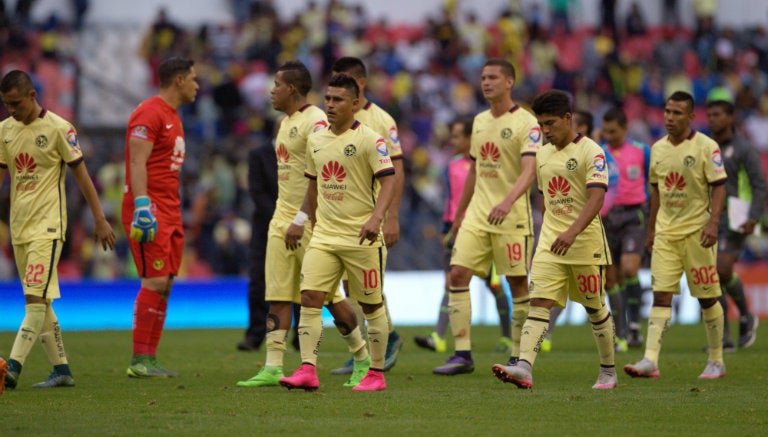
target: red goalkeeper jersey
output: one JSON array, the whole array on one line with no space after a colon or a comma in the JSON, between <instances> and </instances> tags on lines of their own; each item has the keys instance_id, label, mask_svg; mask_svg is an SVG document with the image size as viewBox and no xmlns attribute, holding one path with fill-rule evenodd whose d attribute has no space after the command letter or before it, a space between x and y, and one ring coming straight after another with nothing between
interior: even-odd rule
<instances>
[{"instance_id":1,"label":"red goalkeeper jersey","mask_svg":"<svg viewBox=\"0 0 768 437\"><path fill-rule=\"evenodd\" d=\"M177 216L181 221L179 186L179 178L181 169L185 156L185 142L181 120L176 110L158 96L154 96L144 101L135 109L128 122L126 137L126 182L124 190L123 207L124 214L130 210L132 214L134 197L132 192L130 176L130 153L129 142L131 138L135 138L148 141L154 145L146 164L147 170L147 194L153 203L153 212L170 218Z\"/></svg>"}]
</instances>

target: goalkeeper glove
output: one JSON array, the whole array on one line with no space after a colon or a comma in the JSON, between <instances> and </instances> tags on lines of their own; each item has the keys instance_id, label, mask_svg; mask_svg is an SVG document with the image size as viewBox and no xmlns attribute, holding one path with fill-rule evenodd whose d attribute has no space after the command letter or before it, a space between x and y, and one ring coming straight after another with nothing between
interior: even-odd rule
<instances>
[{"instance_id":1,"label":"goalkeeper glove","mask_svg":"<svg viewBox=\"0 0 768 437\"><path fill-rule=\"evenodd\" d=\"M148 196L140 196L135 198L134 203L135 208L130 231L130 238L138 242L142 243L154 241L157 230L157 221L150 209L151 202Z\"/></svg>"}]
</instances>

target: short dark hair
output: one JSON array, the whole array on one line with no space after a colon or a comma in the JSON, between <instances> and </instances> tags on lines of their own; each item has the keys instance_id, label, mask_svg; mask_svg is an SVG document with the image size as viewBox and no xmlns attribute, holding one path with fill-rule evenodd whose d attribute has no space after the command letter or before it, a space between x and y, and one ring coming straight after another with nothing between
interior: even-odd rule
<instances>
[{"instance_id":1,"label":"short dark hair","mask_svg":"<svg viewBox=\"0 0 768 437\"><path fill-rule=\"evenodd\" d=\"M362 60L356 57L342 57L335 61L332 67L332 73L346 73L356 79L367 78L367 71L365 65Z\"/></svg>"},{"instance_id":2,"label":"short dark hair","mask_svg":"<svg viewBox=\"0 0 768 437\"><path fill-rule=\"evenodd\" d=\"M31 78L28 73L20 70L12 70L5 75L0 83L0 92L7 93L11 91L15 88L21 95L35 89Z\"/></svg>"},{"instance_id":3,"label":"short dark hair","mask_svg":"<svg viewBox=\"0 0 768 437\"><path fill-rule=\"evenodd\" d=\"M560 117L564 117L567 113L572 113L570 96L564 91L553 89L544 92L536 96L532 103L531 108L537 116L546 115L552 115Z\"/></svg>"},{"instance_id":4,"label":"short dark hair","mask_svg":"<svg viewBox=\"0 0 768 437\"><path fill-rule=\"evenodd\" d=\"M574 114L574 121L576 125L587 125L587 135L590 135L594 128L594 116L589 112L585 110L575 110L573 114Z\"/></svg>"},{"instance_id":5,"label":"short dark hair","mask_svg":"<svg viewBox=\"0 0 768 437\"><path fill-rule=\"evenodd\" d=\"M194 61L190 59L175 57L164 59L160 64L158 70L159 83L161 88L165 88L171 85L176 77L179 75L185 76L190 73L191 68L194 64Z\"/></svg>"},{"instance_id":6,"label":"short dark hair","mask_svg":"<svg viewBox=\"0 0 768 437\"><path fill-rule=\"evenodd\" d=\"M689 113L693 112L695 103L693 97L690 93L683 91L674 91L667 99L667 101L687 102L689 107Z\"/></svg>"},{"instance_id":7,"label":"short dark hair","mask_svg":"<svg viewBox=\"0 0 768 437\"><path fill-rule=\"evenodd\" d=\"M302 62L297 60L292 60L284 63L277 69L277 72L283 72L282 77L285 81L287 83L296 87L301 96L307 96L312 87L312 80L310 72Z\"/></svg>"},{"instance_id":8,"label":"short dark hair","mask_svg":"<svg viewBox=\"0 0 768 437\"><path fill-rule=\"evenodd\" d=\"M735 108L734 104L726 100L716 100L712 101L709 101L706 106L708 108L718 107L722 109L727 115L733 115L735 112Z\"/></svg>"},{"instance_id":9,"label":"short dark hair","mask_svg":"<svg viewBox=\"0 0 768 437\"><path fill-rule=\"evenodd\" d=\"M489 66L497 66L501 67L503 74L508 77L512 77L516 81L516 72L514 66L508 61L504 59L498 58L492 58L485 61L484 67Z\"/></svg>"},{"instance_id":10,"label":"short dark hair","mask_svg":"<svg viewBox=\"0 0 768 437\"><path fill-rule=\"evenodd\" d=\"M462 127L462 134L467 137L471 136L473 124L474 119L470 117L460 117L453 120L450 125L452 129L452 127L457 124L460 124Z\"/></svg>"},{"instance_id":11,"label":"short dark hair","mask_svg":"<svg viewBox=\"0 0 768 437\"><path fill-rule=\"evenodd\" d=\"M603 122L609 122L614 121L618 123L622 127L626 127L628 123L627 117L623 109L617 106L614 106L607 111L603 116Z\"/></svg>"},{"instance_id":12,"label":"short dark hair","mask_svg":"<svg viewBox=\"0 0 768 437\"><path fill-rule=\"evenodd\" d=\"M354 98L358 98L360 91L359 87L355 78L347 74L340 73L331 77L328 84L328 87L333 87L344 88L354 96Z\"/></svg>"}]
</instances>

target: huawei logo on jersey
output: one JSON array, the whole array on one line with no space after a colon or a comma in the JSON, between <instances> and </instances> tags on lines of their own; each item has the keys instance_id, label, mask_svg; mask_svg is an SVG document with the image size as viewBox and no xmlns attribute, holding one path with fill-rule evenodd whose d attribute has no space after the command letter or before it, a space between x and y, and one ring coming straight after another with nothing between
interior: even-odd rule
<instances>
[{"instance_id":1,"label":"huawei logo on jersey","mask_svg":"<svg viewBox=\"0 0 768 437\"><path fill-rule=\"evenodd\" d=\"M36 168L36 164L34 158L30 155L26 153L22 153L16 157L15 161L15 165L17 173L21 173L25 171L29 173L33 173Z\"/></svg>"},{"instance_id":2,"label":"huawei logo on jersey","mask_svg":"<svg viewBox=\"0 0 768 437\"><path fill-rule=\"evenodd\" d=\"M547 191L550 197L555 197L558 193L563 196L567 196L571 188L567 180L561 176L557 176L552 178L548 184L548 188Z\"/></svg>"},{"instance_id":3,"label":"huawei logo on jersey","mask_svg":"<svg viewBox=\"0 0 768 437\"><path fill-rule=\"evenodd\" d=\"M676 172L673 172L666 176L664 183L667 191L671 191L672 189L676 189L682 192L686 185L685 181L683 176Z\"/></svg>"},{"instance_id":4,"label":"huawei logo on jersey","mask_svg":"<svg viewBox=\"0 0 768 437\"><path fill-rule=\"evenodd\" d=\"M287 163L289 160L290 156L287 150L284 145L285 144L280 143L278 147L276 152L277 158L280 163Z\"/></svg>"},{"instance_id":5,"label":"huawei logo on jersey","mask_svg":"<svg viewBox=\"0 0 768 437\"><path fill-rule=\"evenodd\" d=\"M333 178L337 183L341 183L347 176L345 171L342 165L336 161L330 161L323 166L321 174L322 179L327 182Z\"/></svg>"},{"instance_id":6,"label":"huawei logo on jersey","mask_svg":"<svg viewBox=\"0 0 768 437\"><path fill-rule=\"evenodd\" d=\"M489 142L482 145L480 152L481 159L486 160L490 160L494 162L498 161L500 154L497 148L494 143Z\"/></svg>"}]
</instances>

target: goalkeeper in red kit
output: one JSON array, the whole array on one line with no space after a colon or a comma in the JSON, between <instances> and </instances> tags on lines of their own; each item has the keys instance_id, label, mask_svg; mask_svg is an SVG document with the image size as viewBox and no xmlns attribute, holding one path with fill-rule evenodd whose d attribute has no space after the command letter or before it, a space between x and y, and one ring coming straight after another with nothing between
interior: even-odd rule
<instances>
[{"instance_id":1,"label":"goalkeeper in red kit","mask_svg":"<svg viewBox=\"0 0 768 437\"><path fill-rule=\"evenodd\" d=\"M178 274L184 245L184 237L179 190L179 176L185 156L185 144L183 127L177 109L180 105L193 102L199 88L192 59L170 58L163 61L159 67L160 90L158 94L144 101L135 109L128 122L126 137L126 180L122 208L122 222L129 239L131 252L141 283L134 307L133 334L133 357L126 374L131 377L177 377L177 373L163 368L157 362L156 351L164 326L167 304L174 278Z\"/></svg>"}]
</instances>

